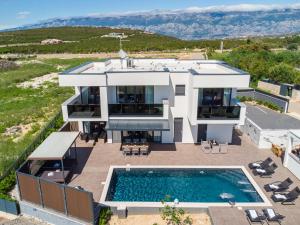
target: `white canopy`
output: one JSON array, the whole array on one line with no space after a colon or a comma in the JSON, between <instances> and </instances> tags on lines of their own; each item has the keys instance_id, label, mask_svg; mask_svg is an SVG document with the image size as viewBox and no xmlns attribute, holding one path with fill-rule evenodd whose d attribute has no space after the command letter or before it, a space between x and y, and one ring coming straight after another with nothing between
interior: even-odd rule
<instances>
[{"instance_id":1,"label":"white canopy","mask_svg":"<svg viewBox=\"0 0 300 225\"><path fill-rule=\"evenodd\" d=\"M61 160L72 145L75 141L79 134L79 132L54 132L44 140L35 150L28 158L30 160Z\"/></svg>"}]
</instances>

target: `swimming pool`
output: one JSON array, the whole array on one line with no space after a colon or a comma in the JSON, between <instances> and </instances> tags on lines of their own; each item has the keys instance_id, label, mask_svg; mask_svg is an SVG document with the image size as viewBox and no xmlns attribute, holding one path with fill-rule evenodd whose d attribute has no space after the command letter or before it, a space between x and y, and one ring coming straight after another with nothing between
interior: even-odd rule
<instances>
[{"instance_id":1,"label":"swimming pool","mask_svg":"<svg viewBox=\"0 0 300 225\"><path fill-rule=\"evenodd\" d=\"M104 195L101 199L107 203L141 203L159 203L167 197L172 202L174 201L182 203L199 204L229 204L229 202L236 204L260 205L265 203L266 197L262 196L262 192L257 190L258 186L254 182L243 167L152 167L134 167L113 167L109 174L110 179L107 181Z\"/></svg>"}]
</instances>

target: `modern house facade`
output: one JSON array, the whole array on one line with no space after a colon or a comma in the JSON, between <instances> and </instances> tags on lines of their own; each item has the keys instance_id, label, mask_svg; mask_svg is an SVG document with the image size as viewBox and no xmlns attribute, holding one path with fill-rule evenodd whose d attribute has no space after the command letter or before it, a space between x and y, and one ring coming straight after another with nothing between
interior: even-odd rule
<instances>
[{"instance_id":1,"label":"modern house facade","mask_svg":"<svg viewBox=\"0 0 300 225\"><path fill-rule=\"evenodd\" d=\"M135 59L129 58L125 55L119 59L110 59L103 62L91 62L66 71L59 75L59 86L73 86L76 94L62 104L63 117L66 122L70 122L71 126L81 132L90 134L104 132L108 143L120 143L126 138L143 138L150 142L165 143L179 142L184 143L196 143L208 139L214 139L220 142L231 142L233 126L244 124L246 109L245 105L236 100L236 88L245 88L249 86L250 75L245 72L229 66L223 62L214 60L188 60L166 59Z\"/></svg>"}]
</instances>

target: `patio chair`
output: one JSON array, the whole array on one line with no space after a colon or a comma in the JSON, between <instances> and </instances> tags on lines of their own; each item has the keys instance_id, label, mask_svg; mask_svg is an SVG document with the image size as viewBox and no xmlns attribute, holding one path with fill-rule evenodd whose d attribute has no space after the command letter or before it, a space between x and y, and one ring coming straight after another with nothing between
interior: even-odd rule
<instances>
[{"instance_id":1,"label":"patio chair","mask_svg":"<svg viewBox=\"0 0 300 225\"><path fill-rule=\"evenodd\" d=\"M284 216L277 213L272 209L270 208L266 208L268 209L264 209L262 210L268 222L279 222L277 223L281 224L281 221L285 218Z\"/></svg>"},{"instance_id":2,"label":"patio chair","mask_svg":"<svg viewBox=\"0 0 300 225\"><path fill-rule=\"evenodd\" d=\"M132 154L137 155L141 154L140 153L139 146L137 145L133 145L132 148Z\"/></svg>"},{"instance_id":3,"label":"patio chair","mask_svg":"<svg viewBox=\"0 0 300 225\"><path fill-rule=\"evenodd\" d=\"M268 167L272 161L273 160L269 157L263 161L261 160L262 161L258 161L251 163L248 165L250 169L263 168Z\"/></svg>"},{"instance_id":4,"label":"patio chair","mask_svg":"<svg viewBox=\"0 0 300 225\"><path fill-rule=\"evenodd\" d=\"M255 173L253 174L257 175L260 175L262 177L271 177L271 176L275 171L275 170L278 166L274 163L272 164L268 167L264 168L265 169L259 168L255 169Z\"/></svg>"},{"instance_id":5,"label":"patio chair","mask_svg":"<svg viewBox=\"0 0 300 225\"><path fill-rule=\"evenodd\" d=\"M299 197L300 193L300 191L299 187L297 187L292 190L292 191L284 193L276 193L271 196L274 202L281 202L281 204L290 204L294 205L295 200Z\"/></svg>"},{"instance_id":6,"label":"patio chair","mask_svg":"<svg viewBox=\"0 0 300 225\"><path fill-rule=\"evenodd\" d=\"M219 144L219 149L220 153L225 154L228 152L228 143L224 143L226 144Z\"/></svg>"},{"instance_id":7,"label":"patio chair","mask_svg":"<svg viewBox=\"0 0 300 225\"><path fill-rule=\"evenodd\" d=\"M220 146L218 145L212 145L212 148L211 153L215 154L220 153Z\"/></svg>"},{"instance_id":8,"label":"patio chair","mask_svg":"<svg viewBox=\"0 0 300 225\"><path fill-rule=\"evenodd\" d=\"M245 211L249 224L255 223L259 223L263 224L266 219L266 217L264 215L260 214L254 209L249 209L245 210Z\"/></svg>"},{"instance_id":9,"label":"patio chair","mask_svg":"<svg viewBox=\"0 0 300 225\"><path fill-rule=\"evenodd\" d=\"M143 145L141 146L140 147L140 154L144 155L148 155L149 153L149 145Z\"/></svg>"},{"instance_id":10,"label":"patio chair","mask_svg":"<svg viewBox=\"0 0 300 225\"><path fill-rule=\"evenodd\" d=\"M293 181L289 178L288 178L283 181L282 182L278 181L270 183L271 184L266 184L264 187L267 192L271 191L275 192L279 192L287 190L292 183L293 185Z\"/></svg>"},{"instance_id":11,"label":"patio chair","mask_svg":"<svg viewBox=\"0 0 300 225\"><path fill-rule=\"evenodd\" d=\"M211 153L211 146L209 142L207 141L201 141L201 148L204 153Z\"/></svg>"},{"instance_id":12,"label":"patio chair","mask_svg":"<svg viewBox=\"0 0 300 225\"><path fill-rule=\"evenodd\" d=\"M127 145L122 145L122 150L124 155L131 155L132 153L132 152L131 148Z\"/></svg>"}]
</instances>

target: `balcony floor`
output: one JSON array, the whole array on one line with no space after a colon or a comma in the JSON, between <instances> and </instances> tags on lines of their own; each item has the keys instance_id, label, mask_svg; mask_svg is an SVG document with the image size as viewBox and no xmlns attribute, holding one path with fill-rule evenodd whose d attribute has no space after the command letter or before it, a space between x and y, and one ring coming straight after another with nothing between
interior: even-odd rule
<instances>
[{"instance_id":1,"label":"balcony floor","mask_svg":"<svg viewBox=\"0 0 300 225\"><path fill-rule=\"evenodd\" d=\"M189 144L156 144L151 146L151 153L147 156L123 156L120 150L120 144L106 144L98 143L94 146L90 143L78 141L78 158L79 162L74 175L68 185L74 186L78 185L89 191L93 192L95 202L99 202L104 185L102 182L105 182L108 170L111 165L124 165L128 164L135 165L239 165L243 165L252 174L248 167L248 163L270 157L274 160L279 167L271 178L262 178L251 175L258 184L273 205L273 208L279 213L286 216L282 224L293 225L298 224L300 208L300 199L296 200L296 205L284 206L279 203L275 203L270 199L271 193L266 193L263 187L265 184L290 177L294 182L291 188L295 186L300 186L300 181L287 169L282 166L282 160L278 158L269 150L260 150L246 137L241 137L235 136L234 141L235 144L229 146L229 152L226 154L206 154L202 152L199 145Z\"/></svg>"}]
</instances>

